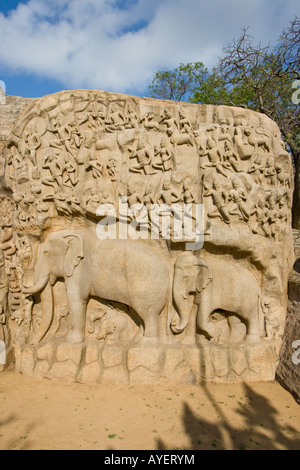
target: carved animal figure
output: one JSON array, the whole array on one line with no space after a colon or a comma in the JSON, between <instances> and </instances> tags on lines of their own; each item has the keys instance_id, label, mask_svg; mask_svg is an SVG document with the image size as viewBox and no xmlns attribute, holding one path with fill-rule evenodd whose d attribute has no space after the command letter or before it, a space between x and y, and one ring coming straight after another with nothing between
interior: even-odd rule
<instances>
[{"instance_id":1,"label":"carved animal figure","mask_svg":"<svg viewBox=\"0 0 300 470\"><path fill-rule=\"evenodd\" d=\"M270 137L266 134L261 126L258 126L255 130L251 127L245 129L244 134L247 136L249 144L254 147L255 151L257 151L259 147L262 147L265 151L270 152Z\"/></svg>"},{"instance_id":2,"label":"carved animal figure","mask_svg":"<svg viewBox=\"0 0 300 470\"><path fill-rule=\"evenodd\" d=\"M175 149L178 145L185 145L192 146L194 145L193 140L190 134L185 133L181 133L177 131L173 131L172 129L168 129L167 132L167 133L170 138L170 143L174 145Z\"/></svg>"},{"instance_id":3,"label":"carved animal figure","mask_svg":"<svg viewBox=\"0 0 300 470\"><path fill-rule=\"evenodd\" d=\"M85 319L87 303L90 296L120 302L133 308L141 319L144 329L144 338L158 339L158 327L159 315L169 300L170 278L167 264L151 247L131 240L99 240L94 233L83 229L76 230L65 230L51 233L44 243L40 245L37 261L34 270L35 283L31 286L23 286L24 293L33 295L42 292L50 282L53 286L57 279L64 279L69 307L69 317L71 325L71 330L68 334L67 340L73 343L83 342L84 338ZM48 320L44 319L44 329L51 324L53 307L49 305Z\"/></svg>"},{"instance_id":4,"label":"carved animal figure","mask_svg":"<svg viewBox=\"0 0 300 470\"><path fill-rule=\"evenodd\" d=\"M246 323L247 329L246 341L259 341L261 330L260 307L260 287L254 275L242 266L221 260L199 258L189 252L179 255L176 261L173 284L173 295L180 319L179 323L173 320L171 326L174 333L181 333L187 325L194 301L198 306L197 315L197 326L209 339L215 335L214 326L210 319L211 314L217 310L223 310L239 316Z\"/></svg>"}]
</instances>

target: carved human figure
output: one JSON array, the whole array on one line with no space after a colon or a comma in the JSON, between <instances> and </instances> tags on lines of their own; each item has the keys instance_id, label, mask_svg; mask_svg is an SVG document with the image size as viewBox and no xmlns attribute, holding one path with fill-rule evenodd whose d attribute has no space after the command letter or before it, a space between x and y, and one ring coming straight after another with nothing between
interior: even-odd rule
<instances>
[{"instance_id":1,"label":"carved human figure","mask_svg":"<svg viewBox=\"0 0 300 470\"><path fill-rule=\"evenodd\" d=\"M45 169L49 170L50 174L50 176L43 177L42 179L42 183L48 186L53 186L51 187L56 188L58 184L62 191L63 189L63 177L62 179L63 169L61 163L60 163L58 155L56 154L52 151L48 155L45 160L45 162L42 168Z\"/></svg>"},{"instance_id":2,"label":"carved human figure","mask_svg":"<svg viewBox=\"0 0 300 470\"><path fill-rule=\"evenodd\" d=\"M127 103L125 110L125 129L137 128L138 126L138 116L137 114L131 106Z\"/></svg>"},{"instance_id":3,"label":"carved human figure","mask_svg":"<svg viewBox=\"0 0 300 470\"><path fill-rule=\"evenodd\" d=\"M143 139L139 139L137 144L136 149L132 149L129 158L132 159L136 158L137 162L138 163L131 166L130 165L129 171L136 173L144 174L148 175L152 173L151 166L152 157L149 151L146 147L144 142Z\"/></svg>"},{"instance_id":4,"label":"carved human figure","mask_svg":"<svg viewBox=\"0 0 300 470\"><path fill-rule=\"evenodd\" d=\"M92 176L96 179L101 177L102 175L103 170L103 166L101 162L100 162L95 154L91 154L90 157L90 159L86 167L86 171L91 171Z\"/></svg>"},{"instance_id":5,"label":"carved human figure","mask_svg":"<svg viewBox=\"0 0 300 470\"><path fill-rule=\"evenodd\" d=\"M274 301L270 300L266 300L263 305L264 320L265 324L266 338L264 338L268 340L279 339L281 336L281 332L279 316L277 311L276 310Z\"/></svg>"},{"instance_id":6,"label":"carved human figure","mask_svg":"<svg viewBox=\"0 0 300 470\"><path fill-rule=\"evenodd\" d=\"M233 204L229 210L229 214L234 215L238 215L239 219L243 220L248 221L250 216L249 207L248 209L247 202L248 196L246 191L241 185L239 181L235 177L232 180L232 190L229 191L228 198L228 202L232 202Z\"/></svg>"},{"instance_id":7,"label":"carved human figure","mask_svg":"<svg viewBox=\"0 0 300 470\"><path fill-rule=\"evenodd\" d=\"M206 215L211 218L220 217L225 223L230 224L230 215L227 206L227 201L228 197L226 191L222 187L220 181L216 178L214 178L211 189L204 186L203 197L207 197L211 196L214 206Z\"/></svg>"},{"instance_id":8,"label":"carved human figure","mask_svg":"<svg viewBox=\"0 0 300 470\"><path fill-rule=\"evenodd\" d=\"M288 198L286 194L285 194L278 196L278 212L277 210L278 221L281 227L281 231L285 231L286 229L289 216Z\"/></svg>"},{"instance_id":9,"label":"carved human figure","mask_svg":"<svg viewBox=\"0 0 300 470\"><path fill-rule=\"evenodd\" d=\"M182 188L183 193L182 195L182 199L185 205L186 204L190 204L195 203L195 199L194 194L193 194L189 184L187 181L185 181Z\"/></svg>"},{"instance_id":10,"label":"carved human figure","mask_svg":"<svg viewBox=\"0 0 300 470\"><path fill-rule=\"evenodd\" d=\"M167 129L172 129L170 130L178 129L178 123L176 118L172 116L168 109L164 109L162 113L161 118L159 122L159 124L162 124L167 126Z\"/></svg>"},{"instance_id":11,"label":"carved human figure","mask_svg":"<svg viewBox=\"0 0 300 470\"><path fill-rule=\"evenodd\" d=\"M204 157L207 156L209 161L210 162L201 164L200 168L205 170L205 168L213 167L215 168L217 172L221 174L227 178L227 173L223 170L222 165L222 156L216 142L211 138L208 138L206 142L206 150L202 151L200 151L200 157Z\"/></svg>"},{"instance_id":12,"label":"carved human figure","mask_svg":"<svg viewBox=\"0 0 300 470\"><path fill-rule=\"evenodd\" d=\"M23 159L19 161L14 157L12 161L14 167L15 173L15 181L20 184L25 183L29 181L29 176L28 165L27 160Z\"/></svg>"},{"instance_id":13,"label":"carved human figure","mask_svg":"<svg viewBox=\"0 0 300 470\"><path fill-rule=\"evenodd\" d=\"M251 229L254 234L258 234L267 235L268 233L266 212L265 201L263 197L259 197L258 201L254 205L253 209L251 210L250 215L255 215L255 220L253 225Z\"/></svg>"},{"instance_id":14,"label":"carved human figure","mask_svg":"<svg viewBox=\"0 0 300 470\"><path fill-rule=\"evenodd\" d=\"M275 186L276 184L276 171L274 166L272 157L268 157L266 163L264 173L265 178L268 185Z\"/></svg>"},{"instance_id":15,"label":"carved human figure","mask_svg":"<svg viewBox=\"0 0 300 470\"><path fill-rule=\"evenodd\" d=\"M42 201L37 200L36 203L36 222L38 227L45 227L46 223L49 219L50 215L49 207L48 204Z\"/></svg>"},{"instance_id":16,"label":"carved human figure","mask_svg":"<svg viewBox=\"0 0 300 470\"><path fill-rule=\"evenodd\" d=\"M233 146L231 142L227 140L226 139L224 143L223 162L224 160L223 166L231 171L240 172L238 164L239 159L237 153L233 150Z\"/></svg>"},{"instance_id":17,"label":"carved human figure","mask_svg":"<svg viewBox=\"0 0 300 470\"><path fill-rule=\"evenodd\" d=\"M72 121L67 124L70 134L70 146L71 148L75 148L75 149L77 152L80 147L82 142L82 137L79 129L75 121Z\"/></svg>"},{"instance_id":18,"label":"carved human figure","mask_svg":"<svg viewBox=\"0 0 300 470\"><path fill-rule=\"evenodd\" d=\"M73 150L71 147L71 140L72 138L70 128L68 124L69 123L64 122L63 118L59 116L54 122L53 125L53 132L58 135L57 136L58 140L53 140L50 142L50 146L56 148L60 150L63 145L66 151L71 157L75 159Z\"/></svg>"},{"instance_id":19,"label":"carved human figure","mask_svg":"<svg viewBox=\"0 0 300 470\"><path fill-rule=\"evenodd\" d=\"M46 200L53 199L57 213L64 216L68 218L72 218L72 211L70 205L68 204L67 197L57 189L56 188L53 195L46 199Z\"/></svg>"},{"instance_id":20,"label":"carved human figure","mask_svg":"<svg viewBox=\"0 0 300 470\"><path fill-rule=\"evenodd\" d=\"M229 126L227 120L223 120L221 119L219 123L221 125L217 126L213 126L208 129L212 131L212 138L217 142L224 142L232 143L232 134L230 131Z\"/></svg>"},{"instance_id":21,"label":"carved human figure","mask_svg":"<svg viewBox=\"0 0 300 470\"><path fill-rule=\"evenodd\" d=\"M248 174L252 174L253 176L254 182L259 185L262 185L264 180L264 173L265 167L263 163L262 156L261 154L257 154L255 157L253 162L248 169Z\"/></svg>"},{"instance_id":22,"label":"carved human figure","mask_svg":"<svg viewBox=\"0 0 300 470\"><path fill-rule=\"evenodd\" d=\"M149 187L146 187L142 200L144 205L145 206L148 213L149 214L150 214L151 208L151 206L155 204L155 200L152 193L152 189L149 185Z\"/></svg>"},{"instance_id":23,"label":"carved human figure","mask_svg":"<svg viewBox=\"0 0 300 470\"><path fill-rule=\"evenodd\" d=\"M63 174L63 183L64 185L72 188L72 187L76 186L79 180L77 176L77 168L73 161L68 158L67 158L62 168Z\"/></svg>"},{"instance_id":24,"label":"carved human figure","mask_svg":"<svg viewBox=\"0 0 300 470\"><path fill-rule=\"evenodd\" d=\"M116 165L117 162L115 158L114 157L110 157L108 162L106 166L107 171L109 178L110 176L111 181L116 181L117 166Z\"/></svg>"},{"instance_id":25,"label":"carved human figure","mask_svg":"<svg viewBox=\"0 0 300 470\"><path fill-rule=\"evenodd\" d=\"M181 109L180 111L179 109L179 117L178 128L180 132L190 134L188 135L193 135L192 128L192 126L190 122Z\"/></svg>"},{"instance_id":26,"label":"carved human figure","mask_svg":"<svg viewBox=\"0 0 300 470\"><path fill-rule=\"evenodd\" d=\"M173 169L173 155L172 151L168 148L167 141L165 137L162 137L159 148L156 148L154 153L154 157L160 157L154 161L153 160L152 166L154 169L158 169L165 172L170 171Z\"/></svg>"},{"instance_id":27,"label":"carved human figure","mask_svg":"<svg viewBox=\"0 0 300 470\"><path fill-rule=\"evenodd\" d=\"M35 168L37 165L37 161L36 157L37 151L40 148L41 144L41 140L39 135L31 125L25 133L24 140L27 147L26 149L26 153L28 152L30 159Z\"/></svg>"},{"instance_id":28,"label":"carved human figure","mask_svg":"<svg viewBox=\"0 0 300 470\"><path fill-rule=\"evenodd\" d=\"M140 122L143 123L145 128L151 130L153 129L158 130L160 129L159 123L156 121L154 121L154 116L156 115L152 112L148 112L141 120Z\"/></svg>"},{"instance_id":29,"label":"carved human figure","mask_svg":"<svg viewBox=\"0 0 300 470\"><path fill-rule=\"evenodd\" d=\"M71 208L71 212L73 216L83 216L84 214L82 207L81 209L81 204L80 199L76 193L75 192L71 192L73 193L68 197L67 201Z\"/></svg>"},{"instance_id":30,"label":"carved human figure","mask_svg":"<svg viewBox=\"0 0 300 470\"><path fill-rule=\"evenodd\" d=\"M113 132L117 130L121 130L125 127L126 119L124 115L117 104L116 103L112 103L108 112L108 116L107 116L105 124L105 128L107 132Z\"/></svg>"},{"instance_id":31,"label":"carved human figure","mask_svg":"<svg viewBox=\"0 0 300 470\"><path fill-rule=\"evenodd\" d=\"M87 110L86 110L84 118L80 120L80 125L87 123L87 126L91 129L98 131L100 130L100 131L104 130L105 124L104 125L106 112L104 104L98 103L90 97L90 103L88 106Z\"/></svg>"},{"instance_id":32,"label":"carved human figure","mask_svg":"<svg viewBox=\"0 0 300 470\"><path fill-rule=\"evenodd\" d=\"M90 191L90 193L86 199L86 208L87 212L92 214L95 215L96 215L97 208L98 208L101 203L101 200L99 196L96 188L92 188Z\"/></svg>"},{"instance_id":33,"label":"carved human figure","mask_svg":"<svg viewBox=\"0 0 300 470\"><path fill-rule=\"evenodd\" d=\"M162 203L166 204L169 206L178 202L182 199L178 191L176 191L169 180L165 180L163 184L161 194L159 199L160 199Z\"/></svg>"}]
</instances>

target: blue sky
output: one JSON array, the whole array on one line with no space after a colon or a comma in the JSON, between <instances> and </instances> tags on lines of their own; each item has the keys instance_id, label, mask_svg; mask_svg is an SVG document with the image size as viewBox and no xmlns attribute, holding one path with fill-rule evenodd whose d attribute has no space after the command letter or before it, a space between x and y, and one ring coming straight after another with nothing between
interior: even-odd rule
<instances>
[{"instance_id":1,"label":"blue sky","mask_svg":"<svg viewBox=\"0 0 300 470\"><path fill-rule=\"evenodd\" d=\"M0 0L0 80L5 82L7 94L28 97L36 97L66 89L84 88L105 90L145 96L156 71L173 68L182 63L201 61L209 68L215 65L223 47L239 36L241 28L249 27L249 32L257 42L264 44L275 43L281 32L300 11L299 0L209 0L102 0Z\"/></svg>"}]
</instances>

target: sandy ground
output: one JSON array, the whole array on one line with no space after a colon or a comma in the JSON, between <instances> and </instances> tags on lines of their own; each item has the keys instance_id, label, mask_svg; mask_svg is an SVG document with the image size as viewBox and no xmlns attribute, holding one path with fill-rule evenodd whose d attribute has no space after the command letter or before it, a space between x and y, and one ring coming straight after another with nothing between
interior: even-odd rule
<instances>
[{"instance_id":1,"label":"sandy ground","mask_svg":"<svg viewBox=\"0 0 300 470\"><path fill-rule=\"evenodd\" d=\"M18 374L11 370L6 370L0 374L0 450L194 450L216 450L220 449L237 450L300 450L300 407L291 395L276 382L227 385L211 384L200 386L180 386L176 387L145 385L126 386L122 385L112 386L57 382L50 380L33 378Z\"/></svg>"}]
</instances>

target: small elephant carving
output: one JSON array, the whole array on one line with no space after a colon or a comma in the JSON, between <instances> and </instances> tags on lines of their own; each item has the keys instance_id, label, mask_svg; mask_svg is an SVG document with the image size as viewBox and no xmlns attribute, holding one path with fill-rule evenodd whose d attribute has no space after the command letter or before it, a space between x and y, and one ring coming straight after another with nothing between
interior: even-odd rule
<instances>
[{"instance_id":1,"label":"small elephant carving","mask_svg":"<svg viewBox=\"0 0 300 470\"><path fill-rule=\"evenodd\" d=\"M245 322L247 330L246 341L259 341L262 333L261 307L260 309L261 290L257 280L251 272L239 264L213 258L201 258L191 253L183 253L177 257L175 264L173 287L173 295L180 321L172 320L171 327L174 333L180 333L186 328L194 302L197 306L197 329L210 339L215 336L215 327L214 322L210 321L211 315L218 310L225 311L237 316Z\"/></svg>"}]
</instances>

